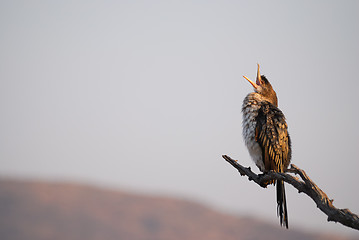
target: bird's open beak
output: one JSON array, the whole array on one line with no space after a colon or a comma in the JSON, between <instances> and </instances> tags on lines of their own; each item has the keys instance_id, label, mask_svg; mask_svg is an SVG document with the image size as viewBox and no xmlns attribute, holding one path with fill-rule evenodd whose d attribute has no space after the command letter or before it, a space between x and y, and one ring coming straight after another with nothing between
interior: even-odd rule
<instances>
[{"instance_id":1,"label":"bird's open beak","mask_svg":"<svg viewBox=\"0 0 359 240\"><path fill-rule=\"evenodd\" d=\"M258 85L245 76L243 76L256 90L258 87Z\"/></svg>"},{"instance_id":2,"label":"bird's open beak","mask_svg":"<svg viewBox=\"0 0 359 240\"><path fill-rule=\"evenodd\" d=\"M257 83L255 83L245 76L243 76L248 82L249 80L249 82L256 90L262 83L262 81L260 73L260 67L258 63L257 75L256 82Z\"/></svg>"},{"instance_id":3,"label":"bird's open beak","mask_svg":"<svg viewBox=\"0 0 359 240\"><path fill-rule=\"evenodd\" d=\"M258 64L257 73L256 84L259 85L263 84L262 83L262 81L260 73L260 67L258 63L257 66Z\"/></svg>"}]
</instances>

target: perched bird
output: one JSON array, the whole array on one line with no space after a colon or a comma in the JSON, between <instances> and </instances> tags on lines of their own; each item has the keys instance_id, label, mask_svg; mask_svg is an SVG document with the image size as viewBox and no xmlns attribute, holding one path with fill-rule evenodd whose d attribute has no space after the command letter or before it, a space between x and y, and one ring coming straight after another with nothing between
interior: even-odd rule
<instances>
[{"instance_id":1,"label":"perched bird","mask_svg":"<svg viewBox=\"0 0 359 240\"><path fill-rule=\"evenodd\" d=\"M269 171L284 172L287 168L291 160L291 141L288 133L286 120L284 115L278 107L278 102L276 94L271 85L265 76L260 74L259 63L258 66L256 83L244 76L254 88L254 92L249 93L245 98L242 105L243 121L243 136L250 155L258 168L264 173ZM286 199L284 184L283 180L279 180L270 182L276 185L277 205L277 215L279 216L281 226L288 228L288 219Z\"/></svg>"}]
</instances>

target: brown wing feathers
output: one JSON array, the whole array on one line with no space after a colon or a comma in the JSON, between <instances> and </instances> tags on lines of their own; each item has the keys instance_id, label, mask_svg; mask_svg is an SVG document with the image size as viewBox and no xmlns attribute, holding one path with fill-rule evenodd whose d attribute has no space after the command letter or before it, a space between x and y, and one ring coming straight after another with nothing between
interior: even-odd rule
<instances>
[{"instance_id":1,"label":"brown wing feathers","mask_svg":"<svg viewBox=\"0 0 359 240\"><path fill-rule=\"evenodd\" d=\"M256 130L256 140L262 148L262 158L264 162L265 168L267 171L272 170L280 172L287 168L290 160L290 156L289 152L290 146L290 141L289 136L287 130L287 126L285 122L285 118L283 114L279 109L268 102L265 102L261 107L258 112Z\"/></svg>"}]
</instances>

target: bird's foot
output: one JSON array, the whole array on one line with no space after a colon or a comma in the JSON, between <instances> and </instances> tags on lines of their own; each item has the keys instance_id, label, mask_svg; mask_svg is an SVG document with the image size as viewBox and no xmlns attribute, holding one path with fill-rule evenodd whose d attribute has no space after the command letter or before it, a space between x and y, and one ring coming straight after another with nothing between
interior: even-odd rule
<instances>
[{"instance_id":1,"label":"bird's foot","mask_svg":"<svg viewBox=\"0 0 359 240\"><path fill-rule=\"evenodd\" d=\"M268 180L266 181L261 181L261 184L260 185L264 188L268 187L267 186L275 183L275 180ZM259 178L261 179L266 176L267 173L265 171L264 173L258 174Z\"/></svg>"}]
</instances>

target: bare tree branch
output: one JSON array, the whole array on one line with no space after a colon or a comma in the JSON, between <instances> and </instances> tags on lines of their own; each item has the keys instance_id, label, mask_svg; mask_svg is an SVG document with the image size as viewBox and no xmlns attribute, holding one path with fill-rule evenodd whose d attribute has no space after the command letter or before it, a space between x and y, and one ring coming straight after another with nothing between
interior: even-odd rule
<instances>
[{"instance_id":1,"label":"bare tree branch","mask_svg":"<svg viewBox=\"0 0 359 240\"><path fill-rule=\"evenodd\" d=\"M235 160L226 155L222 155L223 158L234 167L237 169L242 176L248 176L249 181L253 181L259 185L265 188L270 180L282 180L290 184L297 189L299 193L303 192L311 198L316 203L318 208L328 216L327 220L330 221L338 222L346 226L354 229L359 230L359 219L358 215L354 214L348 209L339 209L333 206L333 200L329 199L327 195L309 178L305 171L292 164L290 168L284 173L280 173L272 171L264 174L256 174L252 172L250 167L246 168L241 165ZM293 173L300 176L301 180L297 177L291 175L288 173Z\"/></svg>"}]
</instances>

